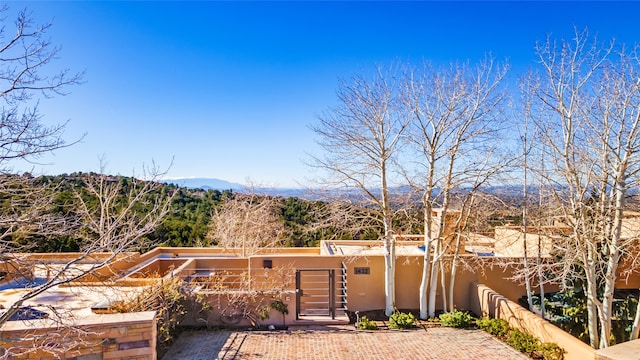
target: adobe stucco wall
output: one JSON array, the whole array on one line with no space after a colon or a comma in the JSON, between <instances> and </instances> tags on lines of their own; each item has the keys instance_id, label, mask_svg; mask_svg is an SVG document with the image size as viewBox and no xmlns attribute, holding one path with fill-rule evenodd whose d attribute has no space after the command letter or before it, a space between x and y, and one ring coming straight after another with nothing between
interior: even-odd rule
<instances>
[{"instance_id":1,"label":"adobe stucco wall","mask_svg":"<svg viewBox=\"0 0 640 360\"><path fill-rule=\"evenodd\" d=\"M16 260L12 259L7 259L9 260L0 261L0 284L7 282L17 277L24 276L31 277L32 275L30 267L22 267Z\"/></svg>"},{"instance_id":2,"label":"adobe stucco wall","mask_svg":"<svg viewBox=\"0 0 640 360\"><path fill-rule=\"evenodd\" d=\"M507 257L524 257L524 250L523 246L524 234L520 226L501 226L495 228L495 241L494 245L496 253ZM526 237L526 245L529 256L533 256L538 253L538 245L541 244L543 257L548 255L552 249L552 242L550 238L546 236L538 234L532 231L528 231Z\"/></svg>"},{"instance_id":3,"label":"adobe stucco wall","mask_svg":"<svg viewBox=\"0 0 640 360\"><path fill-rule=\"evenodd\" d=\"M349 309L363 311L381 309L385 309L384 268L384 260L382 256L351 258L347 262L348 305ZM396 284L395 305L397 309L419 309L419 291L422 274L422 266L423 258L419 256L397 256L395 279ZM469 283L477 280L477 275L469 271L458 271L454 288L454 303L458 309L468 309L469 300ZM367 267L371 270L369 275L356 274L353 268L357 267ZM436 303L438 309L442 309L442 292L438 283Z\"/></svg>"},{"instance_id":4,"label":"adobe stucco wall","mask_svg":"<svg viewBox=\"0 0 640 360\"><path fill-rule=\"evenodd\" d=\"M480 315L504 319L512 326L527 332L546 342L555 343L566 350L565 359L570 360L581 360L594 359L595 354L595 350L581 341L545 320L544 320L520 306L516 303L506 298L486 285L476 283L471 285L473 294L471 310Z\"/></svg>"},{"instance_id":5,"label":"adobe stucco wall","mask_svg":"<svg viewBox=\"0 0 640 360\"><path fill-rule=\"evenodd\" d=\"M342 258L334 256L322 256L305 252L297 254L283 254L279 252L256 255L245 258L197 259L197 269L215 269L224 270L232 274L241 275L245 285L252 290L256 290L251 301L251 308L261 305L269 305L274 296L286 304L289 312L284 319L285 323L290 324L296 321L295 271L307 269L341 269ZM213 326L222 325L220 318L221 313L228 311L234 312L234 307L229 304L229 299L241 294L232 290L228 291L202 291L201 294L212 307L209 311L189 314L182 322L183 325L194 326ZM273 325L283 325L283 315L277 311L272 309L269 314L269 319L260 320L260 326ZM243 318L237 325L249 325L249 320ZM265 260L271 261L271 269L264 268ZM271 292L275 288L284 290L275 294ZM233 277L234 282L241 277Z\"/></svg>"},{"instance_id":6,"label":"adobe stucco wall","mask_svg":"<svg viewBox=\"0 0 640 360\"><path fill-rule=\"evenodd\" d=\"M344 261L347 267L347 276L349 309L363 311L381 309L385 308L384 275L384 260L382 256L362 256L349 258ZM494 259L487 259L483 267L460 266L455 278L453 303L456 308L462 310L471 310L473 295L470 284L477 282L486 284L511 301L516 301L525 294L525 288L523 284L510 279L516 270L516 265L505 266L492 265ZM396 284L396 308L401 309L419 309L419 290L422 274L423 256L397 256L395 280ZM436 309L441 310L443 306L442 290L439 282L436 291ZM370 274L356 274L354 269L358 267L366 267L370 269ZM545 285L545 291L557 291L559 286ZM446 275L447 293L450 280L450 273Z\"/></svg>"},{"instance_id":7,"label":"adobe stucco wall","mask_svg":"<svg viewBox=\"0 0 640 360\"><path fill-rule=\"evenodd\" d=\"M640 340L635 340L626 342L613 346L604 349L596 350L595 355L595 360L636 360L640 358Z\"/></svg>"},{"instance_id":8,"label":"adobe stucco wall","mask_svg":"<svg viewBox=\"0 0 640 360\"><path fill-rule=\"evenodd\" d=\"M74 282L75 284L84 283L97 283L106 281L110 281L122 274L127 270L141 262L140 254L136 253L125 253L118 257L107 265L87 274Z\"/></svg>"},{"instance_id":9,"label":"adobe stucco wall","mask_svg":"<svg viewBox=\"0 0 640 360\"><path fill-rule=\"evenodd\" d=\"M13 321L4 324L0 330L0 339L22 339L9 342L0 342L0 348L10 353L9 359L52 359L67 358L106 359L156 360L156 331L155 312L140 312L136 313L97 315L82 319L67 327L62 328L47 320L23 321Z\"/></svg>"}]
</instances>

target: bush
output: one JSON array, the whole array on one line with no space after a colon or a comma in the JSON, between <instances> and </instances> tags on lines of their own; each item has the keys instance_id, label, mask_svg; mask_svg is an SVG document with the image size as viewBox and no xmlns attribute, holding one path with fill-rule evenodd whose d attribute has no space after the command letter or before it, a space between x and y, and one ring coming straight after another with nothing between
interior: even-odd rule
<instances>
[{"instance_id":1,"label":"bush","mask_svg":"<svg viewBox=\"0 0 640 360\"><path fill-rule=\"evenodd\" d=\"M454 311L441 314L439 317L441 324L446 327L463 328L469 327L473 321L473 317L467 312L463 312L455 310Z\"/></svg>"},{"instance_id":2,"label":"bush","mask_svg":"<svg viewBox=\"0 0 640 360\"><path fill-rule=\"evenodd\" d=\"M564 359L564 355L565 351L557 345L552 343L547 343L541 344L540 340L536 338L532 335L517 329L510 327L506 320L498 319L483 318L477 320L476 323L479 328L497 337L505 342L515 349L530 356L535 359L560 360Z\"/></svg>"},{"instance_id":3,"label":"bush","mask_svg":"<svg viewBox=\"0 0 640 360\"><path fill-rule=\"evenodd\" d=\"M506 320L501 319L485 318L480 319L476 320L476 325L481 329L503 340L507 337L510 328Z\"/></svg>"},{"instance_id":4,"label":"bush","mask_svg":"<svg viewBox=\"0 0 640 360\"><path fill-rule=\"evenodd\" d=\"M543 358L549 360L560 360L564 359L565 350L561 348L556 344L552 343L543 343L540 348L539 351Z\"/></svg>"},{"instance_id":5,"label":"bush","mask_svg":"<svg viewBox=\"0 0 640 360\"><path fill-rule=\"evenodd\" d=\"M389 318L390 327L397 329L407 329L413 327L415 322L415 318L413 314L409 313L404 313L395 311Z\"/></svg>"},{"instance_id":6,"label":"bush","mask_svg":"<svg viewBox=\"0 0 640 360\"><path fill-rule=\"evenodd\" d=\"M506 342L515 349L521 352L529 355L533 355L535 351L539 349L541 345L539 340L532 335L521 331L517 329L512 328L509 333Z\"/></svg>"},{"instance_id":7,"label":"bush","mask_svg":"<svg viewBox=\"0 0 640 360\"><path fill-rule=\"evenodd\" d=\"M357 324L357 328L360 330L377 330L377 326L375 322L371 320L369 320L366 316L362 316Z\"/></svg>"},{"instance_id":8,"label":"bush","mask_svg":"<svg viewBox=\"0 0 640 360\"><path fill-rule=\"evenodd\" d=\"M288 308L288 304L279 299L274 299L273 301L272 299L270 306L271 308L276 310L282 314L285 315L289 313Z\"/></svg>"}]
</instances>

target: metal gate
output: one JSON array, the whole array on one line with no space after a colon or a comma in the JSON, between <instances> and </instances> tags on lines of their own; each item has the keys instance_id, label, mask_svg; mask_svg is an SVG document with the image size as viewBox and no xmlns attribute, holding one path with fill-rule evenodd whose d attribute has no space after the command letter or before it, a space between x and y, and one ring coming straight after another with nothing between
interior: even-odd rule
<instances>
[{"instance_id":1,"label":"metal gate","mask_svg":"<svg viewBox=\"0 0 640 360\"><path fill-rule=\"evenodd\" d=\"M338 314L340 316L345 314L346 306L346 277L344 273L344 269L301 269L296 271L296 319L300 319L306 317L329 317L334 320Z\"/></svg>"}]
</instances>

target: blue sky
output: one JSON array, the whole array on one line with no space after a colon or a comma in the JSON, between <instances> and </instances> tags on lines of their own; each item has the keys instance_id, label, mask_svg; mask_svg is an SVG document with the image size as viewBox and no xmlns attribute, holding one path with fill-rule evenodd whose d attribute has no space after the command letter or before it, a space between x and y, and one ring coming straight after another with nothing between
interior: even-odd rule
<instances>
[{"instance_id":1,"label":"blue sky","mask_svg":"<svg viewBox=\"0 0 640 360\"><path fill-rule=\"evenodd\" d=\"M640 26L637 22L640 6L637 2L222 2L9 2L8 20L26 6L38 22L54 21L49 36L62 49L57 66L86 71L85 84L72 88L69 96L41 100L40 109L47 123L70 121L64 136L69 142L86 134L81 142L36 160L40 164L14 163L14 171L53 174L99 170L99 157L106 158L108 173L130 175L152 161L166 167L173 161L168 177L210 177L243 183L248 178L265 186L295 186L314 174L304 163L308 153L318 153L309 124L315 123L317 115L335 104L338 79L396 60L416 62L426 58L437 64L458 60L478 60L488 52L512 65L512 80L535 63L534 43L551 33L555 38L571 37L574 26L585 28L605 39L616 37L618 41L633 44L640 40Z\"/></svg>"}]
</instances>

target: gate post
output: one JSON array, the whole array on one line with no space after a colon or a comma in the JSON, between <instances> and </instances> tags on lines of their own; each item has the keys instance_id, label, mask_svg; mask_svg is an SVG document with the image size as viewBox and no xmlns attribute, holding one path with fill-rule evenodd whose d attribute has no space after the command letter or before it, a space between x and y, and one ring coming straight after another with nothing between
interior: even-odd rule
<instances>
[{"instance_id":1,"label":"gate post","mask_svg":"<svg viewBox=\"0 0 640 360\"><path fill-rule=\"evenodd\" d=\"M296 288L295 293L296 291L296 320L299 320L300 305L301 299L301 281L300 270L296 270L295 284Z\"/></svg>"},{"instance_id":2,"label":"gate post","mask_svg":"<svg viewBox=\"0 0 640 360\"><path fill-rule=\"evenodd\" d=\"M330 314L332 319L335 319L335 269L331 269L330 271L329 269L329 304Z\"/></svg>"}]
</instances>

